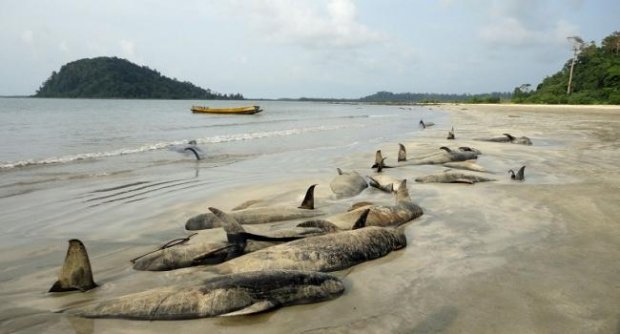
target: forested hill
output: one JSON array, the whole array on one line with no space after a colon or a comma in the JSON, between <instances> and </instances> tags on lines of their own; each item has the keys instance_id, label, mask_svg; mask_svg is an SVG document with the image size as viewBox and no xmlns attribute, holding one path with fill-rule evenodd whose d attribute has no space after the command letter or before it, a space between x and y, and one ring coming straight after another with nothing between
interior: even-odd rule
<instances>
[{"instance_id":1,"label":"forested hill","mask_svg":"<svg viewBox=\"0 0 620 334\"><path fill-rule=\"evenodd\" d=\"M531 90L529 84L524 84L514 89L513 102L521 103L576 104L620 104L620 32L616 31L602 40L600 48L593 42L587 43L577 36L572 36L573 45L576 56L574 64L572 59L568 60L560 71L546 78L537 86L535 90ZM573 74L571 79L569 70L573 65ZM571 87L569 92L568 86L569 80Z\"/></svg>"},{"instance_id":2,"label":"forested hill","mask_svg":"<svg viewBox=\"0 0 620 334\"><path fill-rule=\"evenodd\" d=\"M374 94L361 98L360 101L382 103L388 102L399 103L418 103L441 102L480 102L497 103L504 99L510 99L511 94L507 92L495 92L487 94L449 94L427 93L394 93L386 91L381 91Z\"/></svg>"},{"instance_id":3,"label":"forested hill","mask_svg":"<svg viewBox=\"0 0 620 334\"><path fill-rule=\"evenodd\" d=\"M123 59L112 57L100 57L88 59L81 59L63 65L58 73L54 71L36 92L35 97L100 98L134 98L157 99L244 99L241 94L222 95L194 85L189 82L183 82L163 76L157 71L144 66L140 66Z\"/></svg>"}]
</instances>

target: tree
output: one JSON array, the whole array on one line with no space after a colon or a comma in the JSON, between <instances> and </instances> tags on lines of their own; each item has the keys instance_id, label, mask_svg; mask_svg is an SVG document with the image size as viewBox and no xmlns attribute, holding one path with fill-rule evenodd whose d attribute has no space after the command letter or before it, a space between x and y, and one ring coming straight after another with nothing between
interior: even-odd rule
<instances>
[{"instance_id":1,"label":"tree","mask_svg":"<svg viewBox=\"0 0 620 334\"><path fill-rule=\"evenodd\" d=\"M602 47L604 50L608 52L613 53L617 56L620 55L620 31L616 31L602 40Z\"/></svg>"},{"instance_id":2,"label":"tree","mask_svg":"<svg viewBox=\"0 0 620 334\"><path fill-rule=\"evenodd\" d=\"M566 38L572 42L573 55L572 62L570 67L570 71L569 76L567 87L567 95L571 95L571 87L573 75L573 72L576 60L579 53L583 48L585 44L582 38L578 36L571 36Z\"/></svg>"}]
</instances>

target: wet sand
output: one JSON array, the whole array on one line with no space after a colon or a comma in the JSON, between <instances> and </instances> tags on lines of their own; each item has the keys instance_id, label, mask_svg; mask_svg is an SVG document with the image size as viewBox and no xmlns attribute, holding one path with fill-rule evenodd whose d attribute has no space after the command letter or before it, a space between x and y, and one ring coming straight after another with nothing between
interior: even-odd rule
<instances>
[{"instance_id":1,"label":"wet sand","mask_svg":"<svg viewBox=\"0 0 620 334\"><path fill-rule=\"evenodd\" d=\"M477 162L495 173L484 175L498 180L474 185L452 184L416 184L414 178L447 169L441 166L412 166L389 169L384 172L396 178L407 178L413 199L425 210L425 215L407 225L408 248L335 274L344 279L347 292L338 299L321 303L288 307L256 316L155 322L106 319L98 320L74 318L50 312L89 300L98 300L169 284L186 284L193 279L186 270L160 273L134 272L127 260L165 241L186 234L182 228L185 219L212 206L227 210L247 200L262 198L265 205L298 204L307 185L317 182L317 206L333 214L360 200L384 204L393 202L389 195L370 189L351 199L334 199L328 187L336 166L370 176L374 152L360 152L280 174L266 173L266 177L232 185L209 182L210 189L180 198L171 196L159 201L163 209L150 212L115 212L103 219L97 211L86 217L107 226L99 233L79 232L91 254L95 278L101 287L86 293L72 293L53 296L44 293L54 281L67 245L31 247L15 242L14 255L7 250L3 258L16 258L13 265L21 269L23 258L36 258L25 270L11 270L1 283L1 331L102 333L107 332L162 333L173 331L233 333L386 333L498 333L617 333L620 329L620 170L620 108L545 106L443 105L424 108L449 111L449 124L440 124L424 130L416 139L403 138L409 158L435 151L440 146L472 146L484 152ZM496 136L506 132L531 137L533 146L476 141L475 138ZM398 147L396 142L384 142L377 146L394 165ZM525 182L510 181L506 170L527 165ZM272 160L251 162L254 171L279 162ZM222 171L222 177L245 169L242 162ZM444 140L451 126L455 127L456 141ZM293 224L286 223L254 228L259 231ZM69 225L54 233L71 233ZM116 232L117 243L110 242Z\"/></svg>"}]
</instances>

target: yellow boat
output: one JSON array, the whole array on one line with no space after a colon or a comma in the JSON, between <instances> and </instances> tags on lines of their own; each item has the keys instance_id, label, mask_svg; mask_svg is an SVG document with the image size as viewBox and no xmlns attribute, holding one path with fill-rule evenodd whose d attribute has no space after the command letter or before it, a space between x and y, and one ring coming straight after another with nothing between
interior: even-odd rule
<instances>
[{"instance_id":1,"label":"yellow boat","mask_svg":"<svg viewBox=\"0 0 620 334\"><path fill-rule=\"evenodd\" d=\"M242 107L224 108L215 108L203 106L192 106L191 111L194 113L203 113L226 114L254 114L262 111L259 106L246 106Z\"/></svg>"}]
</instances>

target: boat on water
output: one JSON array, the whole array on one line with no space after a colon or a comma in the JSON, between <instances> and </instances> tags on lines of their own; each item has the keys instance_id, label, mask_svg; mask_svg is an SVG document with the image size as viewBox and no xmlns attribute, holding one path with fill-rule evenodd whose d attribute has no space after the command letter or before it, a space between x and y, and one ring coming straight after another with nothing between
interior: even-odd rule
<instances>
[{"instance_id":1,"label":"boat on water","mask_svg":"<svg viewBox=\"0 0 620 334\"><path fill-rule=\"evenodd\" d=\"M203 106L192 106L191 111L194 113L202 113L225 114L253 114L263 111L259 106L249 106L226 108L215 108Z\"/></svg>"}]
</instances>

